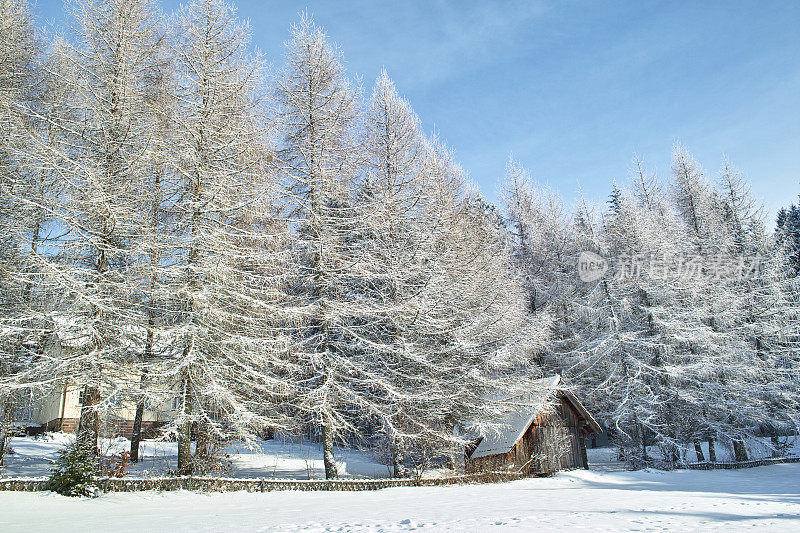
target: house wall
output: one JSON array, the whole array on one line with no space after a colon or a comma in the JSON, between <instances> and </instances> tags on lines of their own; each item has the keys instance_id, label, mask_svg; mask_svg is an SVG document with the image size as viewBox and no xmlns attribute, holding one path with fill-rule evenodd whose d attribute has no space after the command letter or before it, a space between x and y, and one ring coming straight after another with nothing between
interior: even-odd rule
<instances>
[{"instance_id":1,"label":"house wall","mask_svg":"<svg viewBox=\"0 0 800 533\"><path fill-rule=\"evenodd\" d=\"M515 463L514 459L515 453L515 449L510 452L501 454L490 455L474 458L468 458L465 462L465 469L467 473L490 472L510 471L515 470Z\"/></svg>"},{"instance_id":2,"label":"house wall","mask_svg":"<svg viewBox=\"0 0 800 533\"><path fill-rule=\"evenodd\" d=\"M561 421L566 432L564 436L566 440L563 451L561 455L561 469L567 469L582 468L585 466L581 449L580 441L582 437L581 419L578 414L569 403L562 398L558 405L558 409Z\"/></svg>"},{"instance_id":3,"label":"house wall","mask_svg":"<svg viewBox=\"0 0 800 533\"><path fill-rule=\"evenodd\" d=\"M81 387L74 385L59 384L43 396L33 397L31 403L32 418L25 423L41 426L50 431L76 432L80 417L81 405L80 401ZM123 398L120 405L100 413L101 430L109 436L123 435L129 437L131 433L136 411L136 401ZM73 350L84 350L89 337L76 330L59 337L53 336L44 342L43 350L55 359L61 357ZM134 366L118 368L116 374L103 376L122 391L135 390L139 386L141 375ZM167 399L163 404L153 409L144 410L143 425L144 429L157 427L173 419L176 414L171 408L171 399Z\"/></svg>"},{"instance_id":4,"label":"house wall","mask_svg":"<svg viewBox=\"0 0 800 533\"><path fill-rule=\"evenodd\" d=\"M42 425L49 431L62 431L71 433L77 430L81 410L80 397L81 388L71 385L66 388L66 398L64 392L64 385L54 389L38 401L38 405L35 423ZM136 402L124 399L120 408L112 408L101 414L101 428L106 436L123 436L128 438L132 435L133 423L136 411ZM143 427L146 431L163 425L174 418L175 413L170 410L171 402L167 401L156 409L146 409L143 415Z\"/></svg>"}]
</instances>

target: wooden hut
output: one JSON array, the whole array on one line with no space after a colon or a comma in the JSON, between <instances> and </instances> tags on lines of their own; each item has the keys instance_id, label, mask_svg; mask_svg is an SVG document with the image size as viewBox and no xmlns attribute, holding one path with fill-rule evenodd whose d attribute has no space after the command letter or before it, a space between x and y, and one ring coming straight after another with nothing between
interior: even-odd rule
<instances>
[{"instance_id":1,"label":"wooden hut","mask_svg":"<svg viewBox=\"0 0 800 533\"><path fill-rule=\"evenodd\" d=\"M465 464L467 472L510 471L532 474L547 474L563 469L588 468L584 438L601 432L601 428L572 392L559 387L560 377L556 375L536 381L537 392L525 401L517 399L515 408L504 423L505 430L498 434L491 434L479 439L468 449Z\"/></svg>"}]
</instances>

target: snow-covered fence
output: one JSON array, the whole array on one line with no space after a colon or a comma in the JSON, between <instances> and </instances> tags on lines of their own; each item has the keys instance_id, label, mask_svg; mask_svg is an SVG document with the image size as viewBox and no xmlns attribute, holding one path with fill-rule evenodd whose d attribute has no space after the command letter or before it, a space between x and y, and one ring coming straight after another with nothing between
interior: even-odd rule
<instances>
[{"instance_id":1,"label":"snow-covered fence","mask_svg":"<svg viewBox=\"0 0 800 533\"><path fill-rule=\"evenodd\" d=\"M748 468L785 463L795 463L800 462L800 456L792 457L764 458L749 461L739 462L706 462L689 463L686 465L688 469L698 470L731 469Z\"/></svg>"},{"instance_id":2,"label":"snow-covered fence","mask_svg":"<svg viewBox=\"0 0 800 533\"><path fill-rule=\"evenodd\" d=\"M102 492L120 492L185 490L203 492L222 492L235 491L262 492L286 490L307 491L351 491L374 490L396 487L419 486L438 486L459 484L507 482L524 478L524 474L505 472L490 472L449 477L422 479L352 479L312 480L220 478L200 477L122 478L97 478L96 483ZM0 491L21 491L32 492L45 490L46 479L38 478L21 479L0 479Z\"/></svg>"}]
</instances>

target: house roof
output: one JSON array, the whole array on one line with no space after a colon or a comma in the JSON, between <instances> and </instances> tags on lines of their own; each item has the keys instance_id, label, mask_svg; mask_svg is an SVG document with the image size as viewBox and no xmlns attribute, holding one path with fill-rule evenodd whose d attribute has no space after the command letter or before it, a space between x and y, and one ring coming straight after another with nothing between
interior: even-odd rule
<instances>
[{"instance_id":1,"label":"house roof","mask_svg":"<svg viewBox=\"0 0 800 533\"><path fill-rule=\"evenodd\" d=\"M559 374L535 380L534 390L524 403L509 413L503 423L504 430L498 433L493 432L483 437L470 457L475 458L508 452L523 436L527 429L539 413L543 411L552 398L560 379Z\"/></svg>"},{"instance_id":2,"label":"house roof","mask_svg":"<svg viewBox=\"0 0 800 533\"><path fill-rule=\"evenodd\" d=\"M522 437L538 415L544 411L555 398L557 393L561 393L580 414L584 417L587 424L593 432L599 433L601 430L598 424L576 397L571 392L559 388L560 376L556 375L536 380L533 392L515 409L510 412L503 424L504 430L498 433L491 433L483 437L469 458L477 458L509 452Z\"/></svg>"},{"instance_id":3,"label":"house roof","mask_svg":"<svg viewBox=\"0 0 800 533\"><path fill-rule=\"evenodd\" d=\"M593 433L597 434L602 433L602 429L592 415L588 412L584 406L571 391L567 390L560 391L582 417Z\"/></svg>"},{"instance_id":4,"label":"house roof","mask_svg":"<svg viewBox=\"0 0 800 533\"><path fill-rule=\"evenodd\" d=\"M50 340L57 343L62 347L70 349L84 349L91 346L93 339L93 333L86 317L72 316L53 312L50 316L52 329ZM140 325L125 324L121 326L117 326L115 331L118 340L124 341L124 350L131 355L140 355L144 353L147 334L147 329ZM178 336L175 331L157 327L153 332L153 344L152 349L154 353L164 355L175 349L173 345Z\"/></svg>"}]
</instances>

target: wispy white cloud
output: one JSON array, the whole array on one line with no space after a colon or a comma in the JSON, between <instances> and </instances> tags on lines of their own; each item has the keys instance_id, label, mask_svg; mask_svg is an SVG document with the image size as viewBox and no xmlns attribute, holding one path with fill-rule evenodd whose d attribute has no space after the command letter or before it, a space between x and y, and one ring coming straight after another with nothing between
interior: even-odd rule
<instances>
[{"instance_id":1,"label":"wispy white cloud","mask_svg":"<svg viewBox=\"0 0 800 533\"><path fill-rule=\"evenodd\" d=\"M464 2L440 1L431 3L409 2L387 5L369 2L344 10L331 10L328 4L310 3L309 7L318 21L324 22L334 40L346 48L348 57L358 57L358 66L386 66L405 90L420 90L432 87L459 75L479 69L498 60L525 53L525 48L533 42L523 37L533 31L533 23L547 11L547 5L542 1Z\"/></svg>"}]
</instances>

